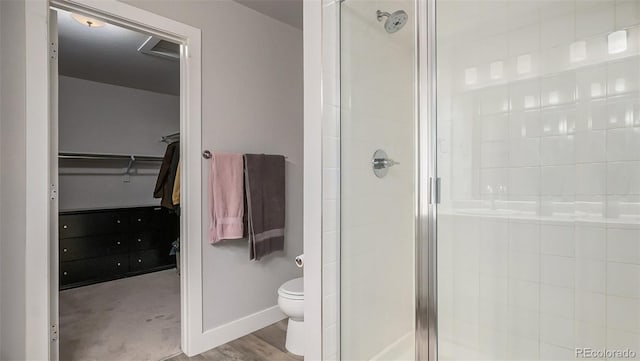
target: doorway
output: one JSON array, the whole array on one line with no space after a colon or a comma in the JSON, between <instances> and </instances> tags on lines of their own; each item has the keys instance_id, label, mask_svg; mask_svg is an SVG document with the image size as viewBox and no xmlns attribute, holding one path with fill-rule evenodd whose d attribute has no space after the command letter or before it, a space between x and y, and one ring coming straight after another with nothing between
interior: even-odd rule
<instances>
[{"instance_id":1,"label":"doorway","mask_svg":"<svg viewBox=\"0 0 640 361\"><path fill-rule=\"evenodd\" d=\"M57 68L57 123L58 167L59 333L61 359L162 359L180 352L180 281L175 262L179 251L180 205L179 139L180 119L180 45L169 41L80 14L59 9L51 16L57 19Z\"/></svg>"},{"instance_id":2,"label":"doorway","mask_svg":"<svg viewBox=\"0 0 640 361\"><path fill-rule=\"evenodd\" d=\"M185 262L199 256L199 246L201 225L200 202L201 185L200 154L201 141L198 135L200 127L200 30L115 1L104 1L97 7L87 8L74 3L52 2L49 17L50 65L50 141L48 145L51 193L49 262L51 342L49 351L50 359L102 358L114 358L114 348L121 349L126 357L162 359L182 351L191 355L202 334L199 313L187 311L201 309L200 292L199 262ZM123 49L122 38L132 41L126 49L146 59L137 65L159 69L165 64L171 64L173 76L165 74L141 87L134 84L143 78L140 69L131 71L131 61L121 61L101 55L100 42L114 54ZM181 156L179 176L171 174L175 186L167 202L173 206L176 194L180 200L194 199L179 209L167 209L165 195L158 177L159 169L167 160L167 144L173 144ZM74 45L76 50L87 45L101 71L91 72L81 66L82 54L65 51L65 45ZM131 323L128 327L150 337L120 336L120 344L98 345L101 341L122 332L117 322ZM81 339L92 335L100 338L90 354L74 353L83 351ZM98 319L83 332L78 320L94 314L102 314L102 328ZM85 30L106 30L101 36L76 34L69 33L68 25ZM135 350L153 349L158 355L136 354ZM103 189L85 186L102 182L111 183ZM121 133L109 136L107 129L121 129ZM136 323L126 312L145 320ZM153 124L144 125L144 118L155 120ZM140 329L154 324L153 332ZM92 104L102 109L91 114ZM176 264L189 265L177 272ZM123 113L110 115L130 111L128 123ZM126 307L125 313L118 313L119 307ZM130 69L128 77L120 68ZM131 50L134 40L141 42ZM87 247L87 239L95 241Z\"/></svg>"}]
</instances>

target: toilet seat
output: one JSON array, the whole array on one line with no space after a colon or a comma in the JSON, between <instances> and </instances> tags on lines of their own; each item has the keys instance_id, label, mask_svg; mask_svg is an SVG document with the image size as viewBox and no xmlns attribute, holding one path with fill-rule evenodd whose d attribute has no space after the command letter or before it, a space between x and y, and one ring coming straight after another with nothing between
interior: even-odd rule
<instances>
[{"instance_id":1,"label":"toilet seat","mask_svg":"<svg viewBox=\"0 0 640 361\"><path fill-rule=\"evenodd\" d=\"M303 278L297 278L286 282L278 289L278 293L281 297L294 300L303 300L304 298Z\"/></svg>"}]
</instances>

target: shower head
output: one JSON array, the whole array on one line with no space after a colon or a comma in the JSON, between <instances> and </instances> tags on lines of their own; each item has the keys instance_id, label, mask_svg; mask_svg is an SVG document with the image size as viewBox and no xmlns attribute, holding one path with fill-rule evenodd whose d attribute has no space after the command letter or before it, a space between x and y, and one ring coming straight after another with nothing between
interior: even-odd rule
<instances>
[{"instance_id":1,"label":"shower head","mask_svg":"<svg viewBox=\"0 0 640 361\"><path fill-rule=\"evenodd\" d=\"M377 20L382 21L384 17L387 17L386 21L384 25L385 30L389 33L394 33L401 29L406 23L408 19L407 13L403 10L399 10L392 13L384 12L378 9L376 13L377 15Z\"/></svg>"}]
</instances>

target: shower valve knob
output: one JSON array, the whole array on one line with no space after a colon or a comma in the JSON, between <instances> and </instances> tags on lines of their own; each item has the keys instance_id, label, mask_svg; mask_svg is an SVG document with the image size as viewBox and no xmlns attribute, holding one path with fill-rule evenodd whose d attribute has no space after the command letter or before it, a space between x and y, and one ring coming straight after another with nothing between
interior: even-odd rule
<instances>
[{"instance_id":1,"label":"shower valve knob","mask_svg":"<svg viewBox=\"0 0 640 361\"><path fill-rule=\"evenodd\" d=\"M374 154L372 158L372 166L374 174L379 178L383 178L388 172L389 168L400 163L393 160L394 159L389 158L387 154L384 150L378 149Z\"/></svg>"},{"instance_id":2,"label":"shower valve knob","mask_svg":"<svg viewBox=\"0 0 640 361\"><path fill-rule=\"evenodd\" d=\"M373 165L375 169L382 169L392 167L392 166L400 164L399 162L393 160L393 159L380 158L377 158L373 159Z\"/></svg>"}]
</instances>

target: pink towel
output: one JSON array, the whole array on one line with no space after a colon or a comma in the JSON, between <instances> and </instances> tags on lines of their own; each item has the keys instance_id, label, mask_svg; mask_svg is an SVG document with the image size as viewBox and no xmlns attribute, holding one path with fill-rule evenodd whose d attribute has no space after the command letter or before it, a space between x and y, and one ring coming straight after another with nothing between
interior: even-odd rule
<instances>
[{"instance_id":1,"label":"pink towel","mask_svg":"<svg viewBox=\"0 0 640 361\"><path fill-rule=\"evenodd\" d=\"M221 153L214 153L211 160L210 187L209 199L210 201L210 217L209 240L211 244L216 243L224 239L238 239L243 238L244 195L243 188L243 158L242 154Z\"/></svg>"}]
</instances>

